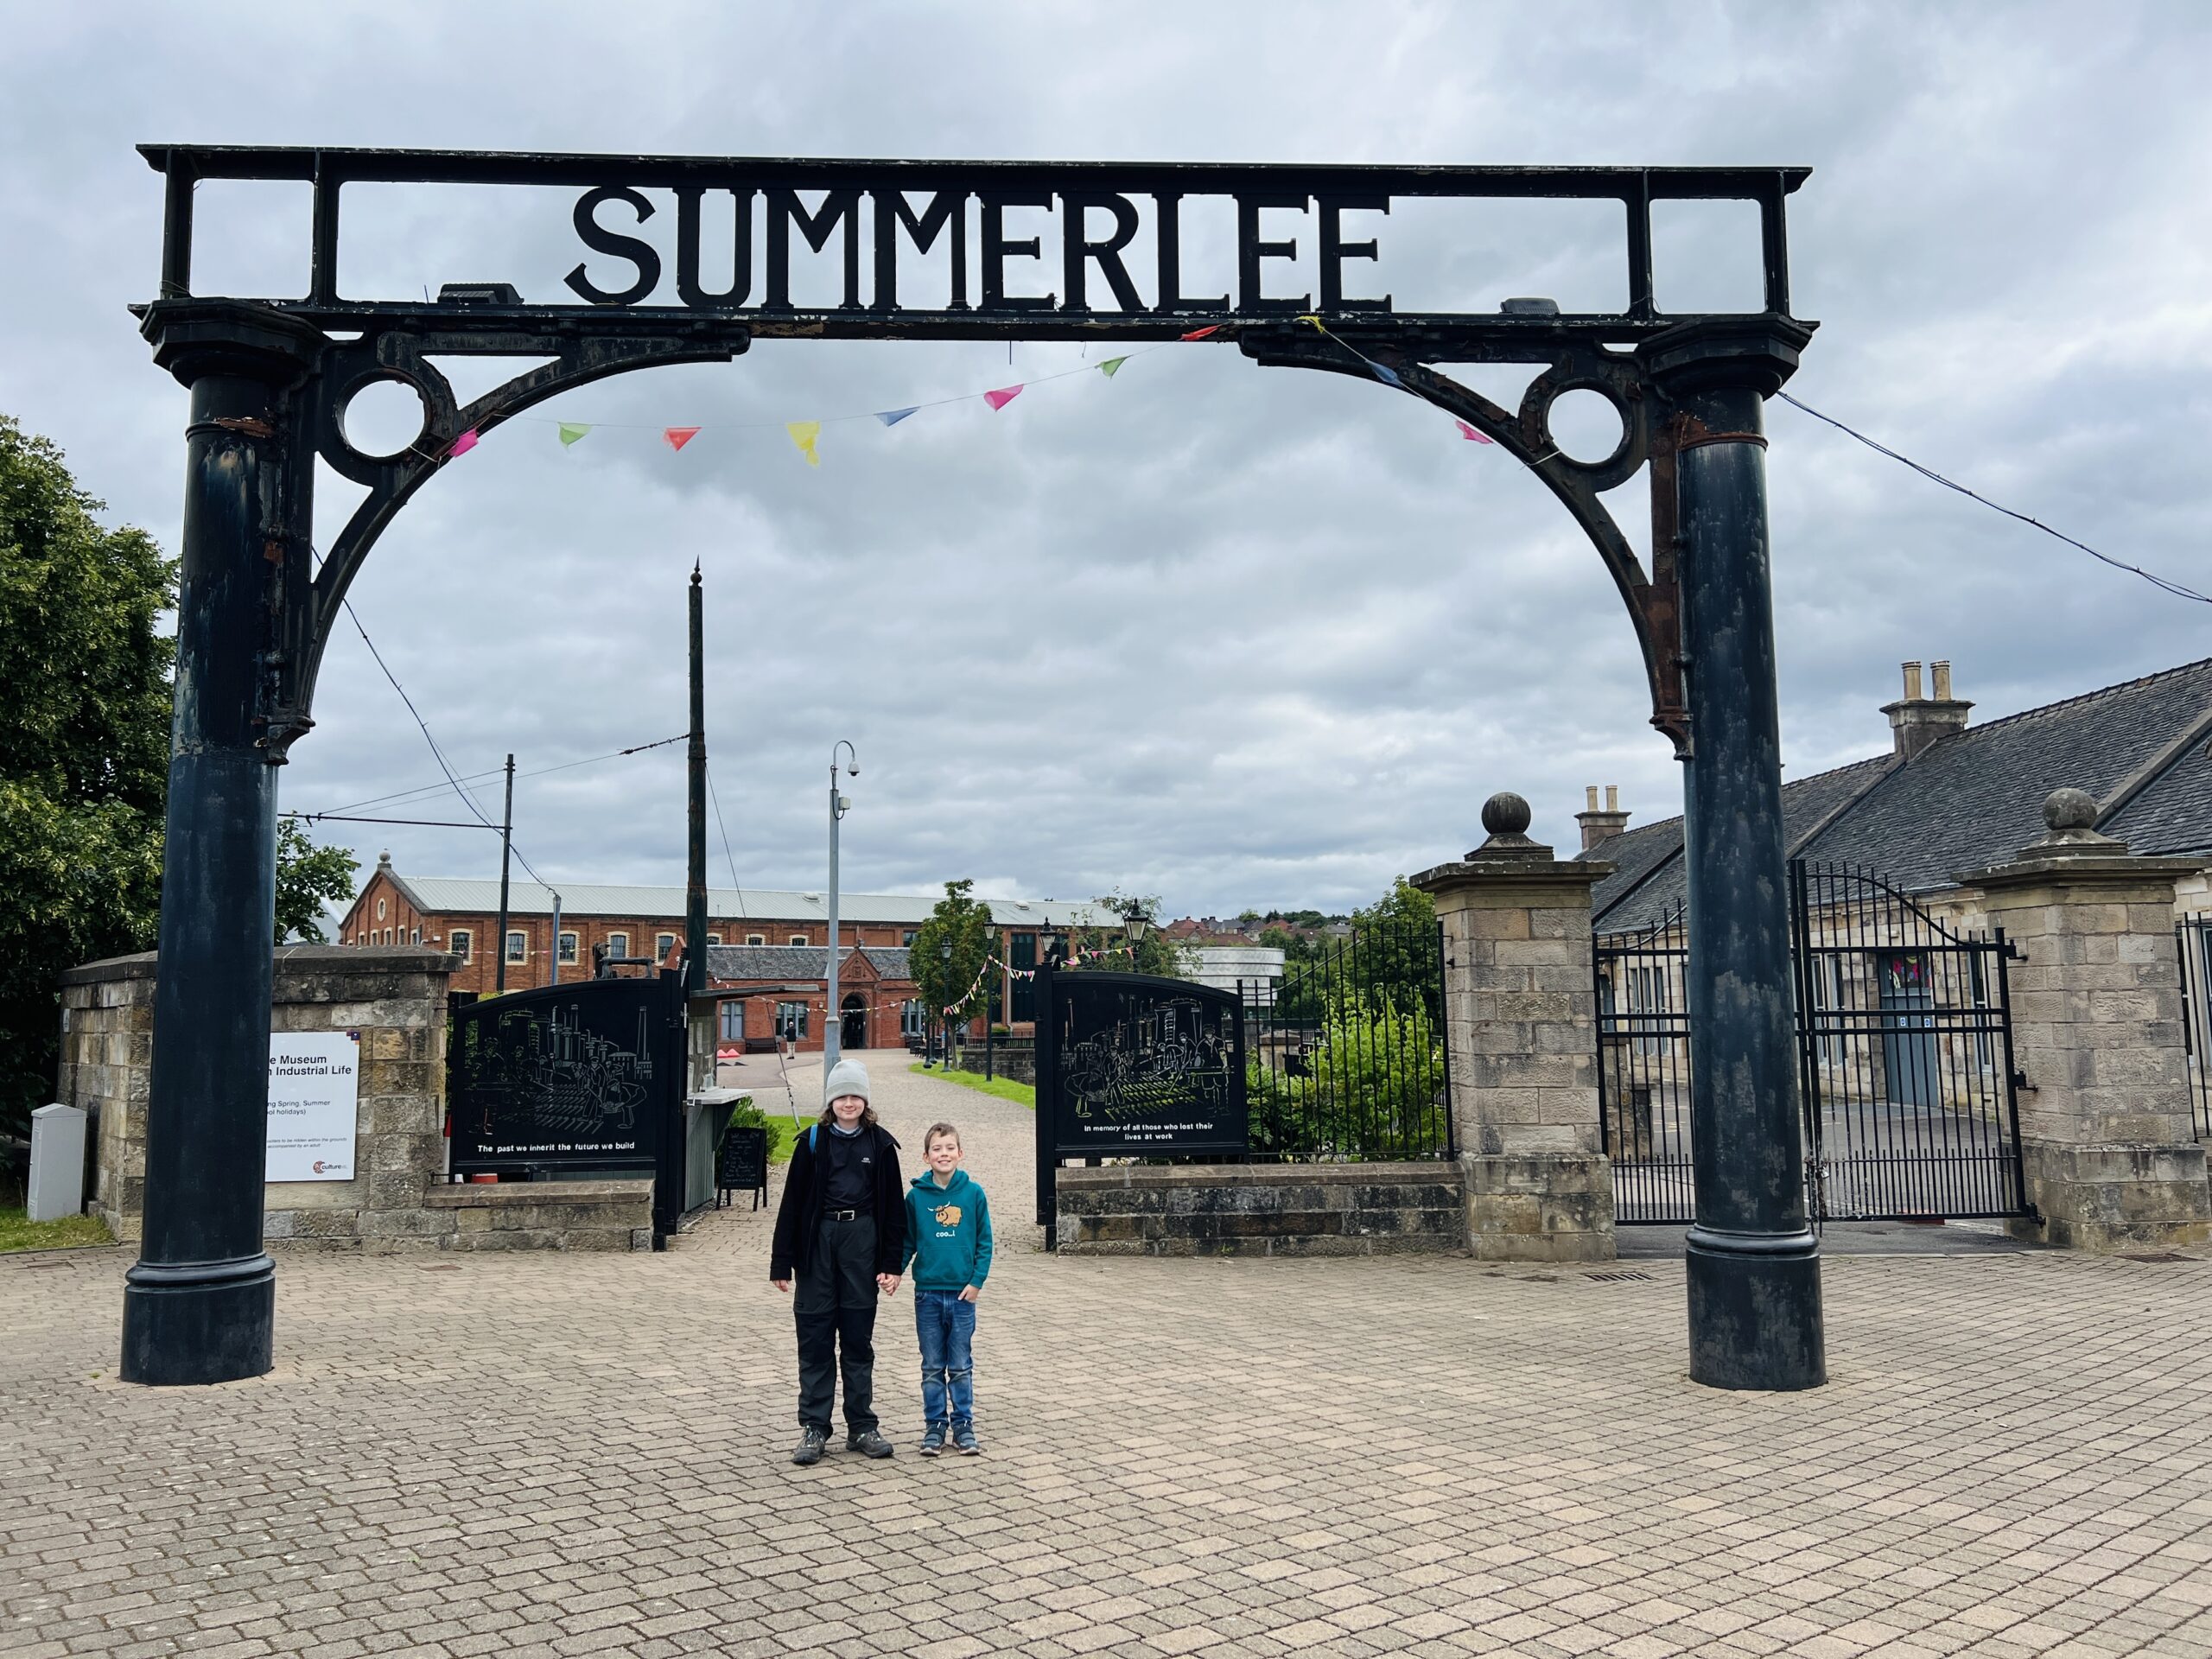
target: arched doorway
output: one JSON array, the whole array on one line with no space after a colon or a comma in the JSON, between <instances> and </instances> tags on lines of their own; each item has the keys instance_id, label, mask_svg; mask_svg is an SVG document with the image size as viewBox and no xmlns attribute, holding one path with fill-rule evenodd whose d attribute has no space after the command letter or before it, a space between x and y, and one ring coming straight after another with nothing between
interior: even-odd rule
<instances>
[{"instance_id":1,"label":"arched doorway","mask_svg":"<svg viewBox=\"0 0 2212 1659\"><path fill-rule=\"evenodd\" d=\"M1815 326L1791 316L1783 207L1808 174L1802 168L1498 168L833 161L145 145L166 190L159 299L134 308L159 365L191 389L177 627L178 704L170 771L141 1256L127 1277L121 1376L136 1382L207 1382L266 1373L273 1363L274 1266L260 1239L278 766L308 729L320 659L365 554L418 488L501 424L556 393L632 369L736 359L759 338L1212 342L1255 364L1330 372L1427 403L1529 468L1586 533L1630 611L1660 728L1685 764L1694 1090L1711 1108L1710 1132L1694 1147L1698 1204L1687 1262L1693 1377L1718 1386L1793 1389L1824 1380L1816 1241L1806 1215L1783 841L1762 405L1793 373ZM1625 281L1622 309L1565 311L1551 298L1504 299L1491 311L1400 311L1382 286L1382 226L1342 215L1387 213L1393 199L1582 200L1618 211ZM550 303L503 282L448 282L433 300L359 301L340 294L340 195L349 186L412 184L574 188L581 261ZM295 301L200 296L192 291L194 188L210 179L308 184L308 294ZM1758 209L1764 283L1757 311L1662 313L1654 283L1653 204L1748 200ZM1181 262L1184 199L1211 196L1235 209L1237 293L1217 295ZM413 388L424 410L416 438L388 455L355 449L343 419L354 393L386 380ZM1567 454L1551 430L1554 404L1587 392L1611 404L1621 433L1610 454ZM793 302L794 226L817 255L842 238L842 300L823 309ZM707 194L734 200L738 257L727 290L701 279ZM319 462L367 492L336 537L319 544L312 513ZM1649 470L1649 565L1601 497ZM1510 408L1444 373L1459 364L1521 365L1535 373ZM902 245L944 262L951 298L938 305L899 296ZM463 402L440 359L510 359L515 378ZM1060 214L1057 237L1007 235L1007 209ZM981 210L977 293L969 288L970 207ZM1148 220L1150 257L1134 272L1123 256ZM863 296L861 248L871 224L874 284ZM653 190L676 210L648 232ZM1319 265L1285 269L1310 237ZM767 213L755 264L754 201Z\"/></svg>"},{"instance_id":2,"label":"arched doorway","mask_svg":"<svg viewBox=\"0 0 2212 1659\"><path fill-rule=\"evenodd\" d=\"M847 995L841 1001L840 1046L842 1051L856 1051L868 1047L868 1010L865 1000L859 993Z\"/></svg>"}]
</instances>

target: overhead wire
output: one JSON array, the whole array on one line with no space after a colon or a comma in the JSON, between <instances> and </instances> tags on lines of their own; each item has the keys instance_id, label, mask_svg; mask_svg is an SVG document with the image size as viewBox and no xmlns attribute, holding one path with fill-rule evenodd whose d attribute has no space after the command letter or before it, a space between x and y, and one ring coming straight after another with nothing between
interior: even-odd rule
<instances>
[{"instance_id":1,"label":"overhead wire","mask_svg":"<svg viewBox=\"0 0 2212 1659\"><path fill-rule=\"evenodd\" d=\"M2111 556L2030 515L1999 503L1889 447L1784 391L1776 394L1783 401L1928 479L1998 512L2040 531L2114 569L2135 575L2171 596L2212 605L2212 596L2144 569Z\"/></svg>"}]
</instances>

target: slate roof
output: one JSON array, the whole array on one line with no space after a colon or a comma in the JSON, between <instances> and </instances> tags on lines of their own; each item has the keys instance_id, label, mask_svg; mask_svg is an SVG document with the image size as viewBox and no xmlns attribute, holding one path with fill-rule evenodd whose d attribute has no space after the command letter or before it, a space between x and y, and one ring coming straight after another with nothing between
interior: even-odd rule
<instances>
[{"instance_id":1,"label":"slate roof","mask_svg":"<svg viewBox=\"0 0 2212 1659\"><path fill-rule=\"evenodd\" d=\"M2097 827L2144 854L2212 852L2212 658L2005 717L1941 740L1909 761L1887 754L1784 784L1785 842L1791 856L1863 864L1907 893L1952 887L1958 874L2001 861L2043 832L2042 804L2052 789L2083 788L2105 806ZM1592 849L1585 856L1620 865L1592 891L1596 922L1606 932L1643 928L1662 919L1686 898L1681 850L1681 819L1675 817L1632 829Z\"/></svg>"},{"instance_id":2,"label":"slate roof","mask_svg":"<svg viewBox=\"0 0 2212 1659\"><path fill-rule=\"evenodd\" d=\"M709 979L723 982L761 981L821 982L827 977L827 947L792 946L710 945L708 950ZM911 978L908 950L898 947L860 947L860 951L880 979L903 981ZM841 975L855 948L844 946L840 956Z\"/></svg>"}]
</instances>

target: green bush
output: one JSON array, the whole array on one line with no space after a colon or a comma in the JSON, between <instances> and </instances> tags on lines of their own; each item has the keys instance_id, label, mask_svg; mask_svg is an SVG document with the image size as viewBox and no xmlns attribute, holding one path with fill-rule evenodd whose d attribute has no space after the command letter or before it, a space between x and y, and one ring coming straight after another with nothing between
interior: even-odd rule
<instances>
[{"instance_id":1,"label":"green bush","mask_svg":"<svg viewBox=\"0 0 2212 1659\"><path fill-rule=\"evenodd\" d=\"M1255 1154L1355 1161L1434 1157L1446 1143L1443 1049L1434 1023L1417 995L1404 1009L1389 990L1329 997L1317 1040L1306 1050L1303 1076L1252 1059L1247 1064L1251 1149Z\"/></svg>"}]
</instances>

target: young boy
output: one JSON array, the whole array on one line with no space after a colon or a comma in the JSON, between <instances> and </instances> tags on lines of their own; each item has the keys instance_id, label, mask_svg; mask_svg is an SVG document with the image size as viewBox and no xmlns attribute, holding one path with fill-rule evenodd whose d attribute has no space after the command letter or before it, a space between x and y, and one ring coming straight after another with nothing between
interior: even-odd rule
<instances>
[{"instance_id":1,"label":"young boy","mask_svg":"<svg viewBox=\"0 0 2212 1659\"><path fill-rule=\"evenodd\" d=\"M984 1190L962 1169L959 1132L949 1122L931 1125L925 1137L925 1173L914 1178L906 1195L906 1254L900 1271L912 1263L918 1342L922 1362L925 1432L918 1451L923 1457L938 1456L949 1439L959 1453L976 1456L981 1449L973 1425L972 1343L977 1300L993 1259L993 1235Z\"/></svg>"}]
</instances>

